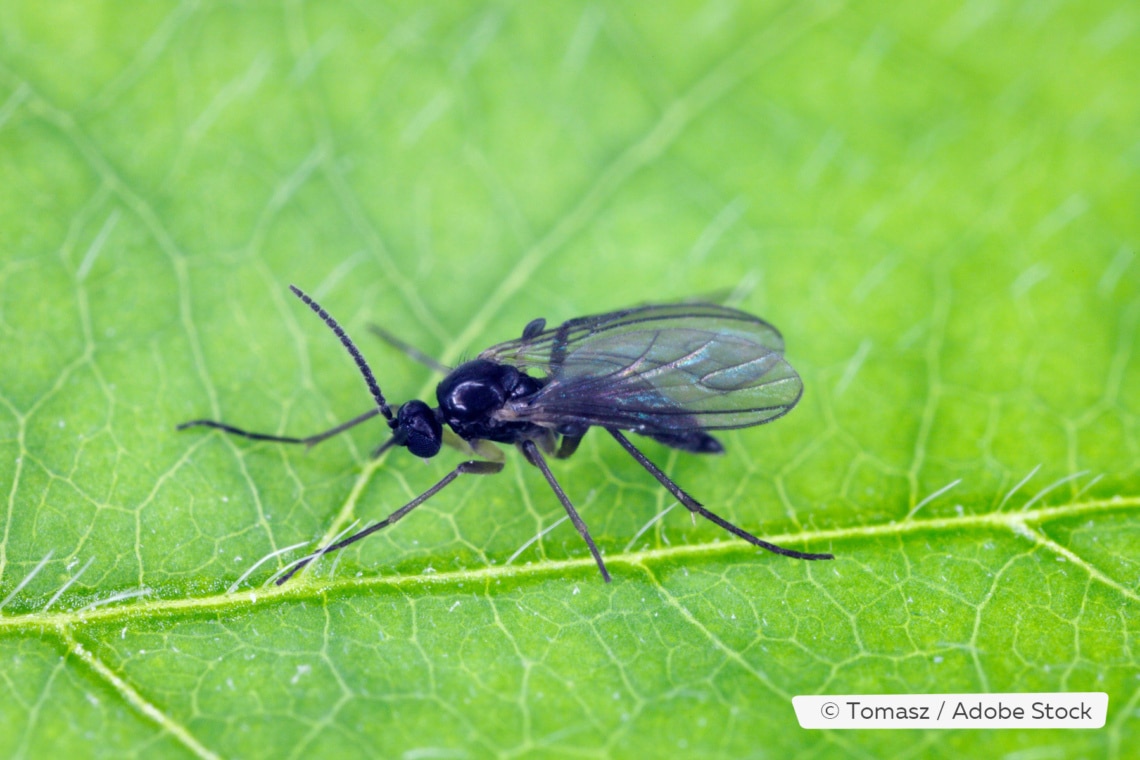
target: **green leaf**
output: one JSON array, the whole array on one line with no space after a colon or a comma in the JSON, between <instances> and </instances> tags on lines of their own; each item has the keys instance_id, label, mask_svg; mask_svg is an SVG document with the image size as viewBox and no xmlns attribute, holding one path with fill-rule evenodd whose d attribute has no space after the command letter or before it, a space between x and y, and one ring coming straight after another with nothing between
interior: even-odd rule
<instances>
[{"instance_id":1,"label":"green leaf","mask_svg":"<svg viewBox=\"0 0 1140 760\"><path fill-rule=\"evenodd\" d=\"M1140 8L1112 2L847 6L839 3L577 4L218 4L185 3L0 5L0 680L0 756L471 757L488 755L770 757L1125 757L1137 742L1140 497L1139 101L1135 96ZM308 451L174 426L201 416L276 434L307 435L367 410L370 397L338 342L286 288L305 287L358 339L390 399L431 398L436 376L367 334L374 322L449 364L518 333L532 317L560 320L643 302L722 294L779 325L807 391L797 410L771 425L724 435L725 457L684 456L647 441L643 450L699 499L749 531L795 548L836 553L835 562L804 563L758 551L704 521L695 524L614 442L594 432L555 472L589 525L615 578L607 585L543 479L513 451L501 476L462 478L395 527L330 557L282 588L263 584L311 546L384 516L443 476L459 459L449 450L426 466L402 451L369 460L386 430L374 421ZM1108 723L1101 731L807 731L797 727L789 698L798 694L1040 691L1107 691Z\"/></svg>"}]
</instances>

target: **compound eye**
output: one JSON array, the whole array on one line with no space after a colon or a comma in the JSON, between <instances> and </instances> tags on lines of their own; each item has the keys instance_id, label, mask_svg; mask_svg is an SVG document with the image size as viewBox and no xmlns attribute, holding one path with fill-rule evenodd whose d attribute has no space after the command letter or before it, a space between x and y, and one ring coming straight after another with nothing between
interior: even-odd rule
<instances>
[{"instance_id":1,"label":"compound eye","mask_svg":"<svg viewBox=\"0 0 1140 760\"><path fill-rule=\"evenodd\" d=\"M477 418L501 406L504 400L500 389L495 385L482 381L469 381L458 384L452 391L450 396L451 406L455 412L468 419Z\"/></svg>"},{"instance_id":2,"label":"compound eye","mask_svg":"<svg viewBox=\"0 0 1140 760\"><path fill-rule=\"evenodd\" d=\"M433 411L423 401L413 400L402 405L397 414L397 432L404 434L404 445L413 455L423 458L431 458L439 452L442 442L442 426Z\"/></svg>"}]
</instances>

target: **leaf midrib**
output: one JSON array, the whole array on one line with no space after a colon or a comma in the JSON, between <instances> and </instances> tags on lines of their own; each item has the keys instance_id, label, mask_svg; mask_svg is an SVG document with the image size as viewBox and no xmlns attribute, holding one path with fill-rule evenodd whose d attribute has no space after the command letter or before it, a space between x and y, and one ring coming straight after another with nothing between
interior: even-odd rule
<instances>
[{"instance_id":1,"label":"leaf midrib","mask_svg":"<svg viewBox=\"0 0 1140 760\"><path fill-rule=\"evenodd\" d=\"M344 591L402 588L415 585L456 585L510 578L551 576L595 567L591 556L561 560L548 560L520 565L491 565L475 569L383 576L317 579L304 575L284 586L198 597L170 599L145 599L111 607L85 611L36 612L0 617L0 634L36 632L47 629L66 630L76 626L148 618L167 617L180 612L197 612L265 606L285 600L311 600ZM1071 560L1076 558L1087 573L1132 601L1140 603L1140 597L1062 547L1032 531L1031 526L1059 519L1140 508L1140 497L1118 497L1023 511L1014 510L887 522L878 524L764 536L768 540L778 543L813 543L905 535L922 532L948 532L982 528L1000 529L1018 537L1032 539ZM653 564L671 564L688 557L707 557L749 547L744 541L733 539L709 543L665 547L605 556L608 566L644 567Z\"/></svg>"}]
</instances>

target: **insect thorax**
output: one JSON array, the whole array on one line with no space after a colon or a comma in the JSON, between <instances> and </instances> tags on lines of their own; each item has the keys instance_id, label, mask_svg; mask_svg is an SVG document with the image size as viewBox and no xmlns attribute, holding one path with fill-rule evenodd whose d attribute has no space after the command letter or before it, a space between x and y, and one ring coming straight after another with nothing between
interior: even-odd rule
<instances>
[{"instance_id":1,"label":"insect thorax","mask_svg":"<svg viewBox=\"0 0 1140 760\"><path fill-rule=\"evenodd\" d=\"M517 401L533 394L543 387L546 381L531 377L517 368L483 359L476 359L459 366L438 384L436 394L443 420L464 440L482 439L503 443L513 443L526 439L536 426L528 422L497 420L493 414L509 402Z\"/></svg>"}]
</instances>

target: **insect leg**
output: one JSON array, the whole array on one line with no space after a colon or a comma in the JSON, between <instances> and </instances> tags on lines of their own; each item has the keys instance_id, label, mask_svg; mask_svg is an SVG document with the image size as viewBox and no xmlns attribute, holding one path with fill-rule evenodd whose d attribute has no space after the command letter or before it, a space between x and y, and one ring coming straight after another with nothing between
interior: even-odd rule
<instances>
[{"instance_id":1,"label":"insect leg","mask_svg":"<svg viewBox=\"0 0 1140 760\"><path fill-rule=\"evenodd\" d=\"M197 426L213 428L254 440L270 441L283 443L300 444L310 447L349 429L380 414L380 408L374 408L354 418L323 432L303 438L280 436L247 431L221 422L203 419L190 421L177 425L176 430L182 430Z\"/></svg>"},{"instance_id":2,"label":"insect leg","mask_svg":"<svg viewBox=\"0 0 1140 760\"><path fill-rule=\"evenodd\" d=\"M589 533L588 529L571 502L551 472L537 445L532 440L526 440L521 445L524 454L529 461L541 470L546 479L567 512L571 520L586 543L598 566L604 581L608 583L611 579L598 549Z\"/></svg>"},{"instance_id":3,"label":"insect leg","mask_svg":"<svg viewBox=\"0 0 1140 760\"><path fill-rule=\"evenodd\" d=\"M455 449L465 456L471 458L477 457L481 460L504 462L505 458L504 451L490 441L483 439L474 439L468 440L461 438L447 426L443 430L443 444Z\"/></svg>"},{"instance_id":4,"label":"insect leg","mask_svg":"<svg viewBox=\"0 0 1140 760\"><path fill-rule=\"evenodd\" d=\"M372 333L395 348L399 350L415 361L441 374L447 374L452 370L418 349L402 340L378 325L370 324L369 328Z\"/></svg>"},{"instance_id":5,"label":"insect leg","mask_svg":"<svg viewBox=\"0 0 1140 760\"><path fill-rule=\"evenodd\" d=\"M689 510L702 516L731 533L755 545L777 554L794 558L809 560L826 560L835 558L831 553L808 553L787 549L762 540L756 537L708 510L677 485L657 467L618 430L613 428L605 428L637 461L642 466L664 486Z\"/></svg>"},{"instance_id":6,"label":"insect leg","mask_svg":"<svg viewBox=\"0 0 1140 760\"><path fill-rule=\"evenodd\" d=\"M462 474L494 474L503 470L503 463L502 462L464 461L429 489L382 520L345 539L324 548L298 561L282 576L274 582L279 586L286 582L309 563L325 554L344 548L396 522L440 491Z\"/></svg>"},{"instance_id":7,"label":"insect leg","mask_svg":"<svg viewBox=\"0 0 1140 760\"><path fill-rule=\"evenodd\" d=\"M584 435L563 435L558 448L554 456L557 459L566 459L573 455L577 449Z\"/></svg>"}]
</instances>

